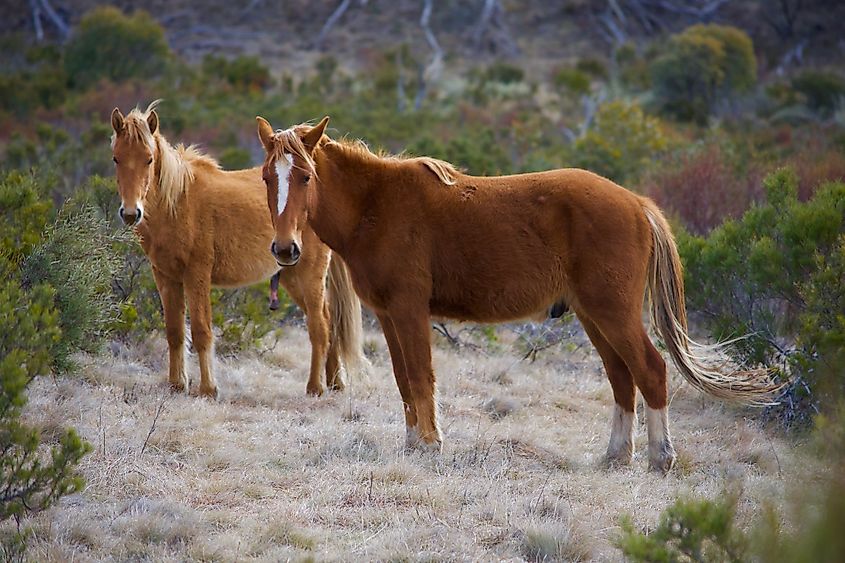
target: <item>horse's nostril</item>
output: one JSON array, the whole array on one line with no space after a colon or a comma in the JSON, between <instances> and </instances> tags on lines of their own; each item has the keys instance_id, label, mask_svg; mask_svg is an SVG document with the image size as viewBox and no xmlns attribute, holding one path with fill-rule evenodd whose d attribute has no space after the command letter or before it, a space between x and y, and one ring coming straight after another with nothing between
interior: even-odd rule
<instances>
[{"instance_id":1,"label":"horse's nostril","mask_svg":"<svg viewBox=\"0 0 845 563\"><path fill-rule=\"evenodd\" d=\"M301 254L301 251L298 244L294 241L291 246L291 250L290 251L291 255L291 259L294 261L298 260Z\"/></svg>"},{"instance_id":2,"label":"horse's nostril","mask_svg":"<svg viewBox=\"0 0 845 563\"><path fill-rule=\"evenodd\" d=\"M119 207L118 214L120 219L123 220L124 216L124 207L122 206Z\"/></svg>"},{"instance_id":3,"label":"horse's nostril","mask_svg":"<svg viewBox=\"0 0 845 563\"><path fill-rule=\"evenodd\" d=\"M277 255L276 250L276 246L275 242L276 241L272 242L270 246L270 250L271 254L275 256Z\"/></svg>"}]
</instances>

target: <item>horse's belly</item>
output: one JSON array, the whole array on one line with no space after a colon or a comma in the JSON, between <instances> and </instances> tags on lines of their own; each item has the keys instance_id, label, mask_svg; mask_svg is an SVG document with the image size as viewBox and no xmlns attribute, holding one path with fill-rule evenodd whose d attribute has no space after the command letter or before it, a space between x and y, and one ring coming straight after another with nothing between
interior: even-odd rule
<instances>
[{"instance_id":1,"label":"horse's belly","mask_svg":"<svg viewBox=\"0 0 845 563\"><path fill-rule=\"evenodd\" d=\"M217 287L232 288L252 285L267 280L277 272L280 268L273 258L240 263L238 268L221 267L221 264L216 263L212 273L212 285ZM266 255L270 256L269 251Z\"/></svg>"}]
</instances>

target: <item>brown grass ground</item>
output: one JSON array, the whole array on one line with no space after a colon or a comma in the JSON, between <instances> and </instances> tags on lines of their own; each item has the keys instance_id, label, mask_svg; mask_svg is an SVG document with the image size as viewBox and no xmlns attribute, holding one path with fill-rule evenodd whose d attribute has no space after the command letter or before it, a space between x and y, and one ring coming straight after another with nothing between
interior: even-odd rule
<instances>
[{"instance_id":1,"label":"brown grass ground","mask_svg":"<svg viewBox=\"0 0 845 563\"><path fill-rule=\"evenodd\" d=\"M304 395L309 350L306 333L294 326L264 358L218 359L219 402L169 394L164 385L165 347L160 337L107 358L88 358L79 376L38 380L31 386L28 419L42 425L47 439L71 424L96 448L80 465L88 487L33 519L35 534L29 556L38 561L139 560L171 561L314 560L621 560L612 543L622 514L631 514L639 527L654 526L660 511L680 495L716 495L727 486L741 486L740 520L747 523L766 501L780 504L802 461L791 444L767 431L755 420L756 412L714 402L674 379L671 419L679 463L667 477L647 472L645 429L639 426L634 464L626 468L605 468L601 460L608 441L612 396L598 357L581 336L542 352L534 363L522 361L509 345L494 353L455 349L442 340L434 349L446 443L442 455L404 450L404 420L383 337L374 330L367 335L373 365L366 380L356 380L348 392L315 399ZM196 382L195 357L188 361Z\"/></svg>"}]
</instances>

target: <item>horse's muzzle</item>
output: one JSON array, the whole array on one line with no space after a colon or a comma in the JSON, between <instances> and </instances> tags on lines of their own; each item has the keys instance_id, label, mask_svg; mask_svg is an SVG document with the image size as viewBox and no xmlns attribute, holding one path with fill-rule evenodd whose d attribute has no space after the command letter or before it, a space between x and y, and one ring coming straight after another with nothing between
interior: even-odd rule
<instances>
[{"instance_id":1,"label":"horse's muzzle","mask_svg":"<svg viewBox=\"0 0 845 563\"><path fill-rule=\"evenodd\" d=\"M136 208L133 212L127 212L122 204L118 211L119 216L123 223L127 226L137 226L141 222L143 215L143 211L141 207Z\"/></svg>"},{"instance_id":2,"label":"horse's muzzle","mask_svg":"<svg viewBox=\"0 0 845 563\"><path fill-rule=\"evenodd\" d=\"M288 245L279 245L274 241L272 241L270 249L271 253L274 257L280 266L293 266L298 262L301 256L301 250L299 245L294 240Z\"/></svg>"}]
</instances>

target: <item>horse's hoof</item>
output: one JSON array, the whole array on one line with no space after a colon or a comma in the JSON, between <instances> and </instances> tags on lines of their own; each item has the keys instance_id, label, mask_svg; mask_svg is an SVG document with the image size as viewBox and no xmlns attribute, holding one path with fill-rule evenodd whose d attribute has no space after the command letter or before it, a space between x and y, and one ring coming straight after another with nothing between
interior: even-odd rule
<instances>
[{"instance_id":1,"label":"horse's hoof","mask_svg":"<svg viewBox=\"0 0 845 563\"><path fill-rule=\"evenodd\" d=\"M182 380L170 380L169 382L170 390L175 393L186 393L188 389L188 385L186 381Z\"/></svg>"},{"instance_id":2,"label":"horse's hoof","mask_svg":"<svg viewBox=\"0 0 845 563\"><path fill-rule=\"evenodd\" d=\"M341 392L345 391L346 386L344 382L338 379L328 384L328 390L336 392Z\"/></svg>"},{"instance_id":3,"label":"horse's hoof","mask_svg":"<svg viewBox=\"0 0 845 563\"><path fill-rule=\"evenodd\" d=\"M200 386L199 391L199 396L207 398L214 400L218 400L219 393L217 387L206 387Z\"/></svg>"},{"instance_id":4,"label":"horse's hoof","mask_svg":"<svg viewBox=\"0 0 845 563\"><path fill-rule=\"evenodd\" d=\"M674 465L676 457L674 449L670 442L664 442L664 443L650 451L649 460L649 470L652 471L658 472L664 475L668 473Z\"/></svg>"},{"instance_id":5,"label":"horse's hoof","mask_svg":"<svg viewBox=\"0 0 845 563\"><path fill-rule=\"evenodd\" d=\"M321 384L316 386L309 384L306 389L307 395L317 397L322 396L325 392L325 390Z\"/></svg>"},{"instance_id":6,"label":"horse's hoof","mask_svg":"<svg viewBox=\"0 0 845 563\"><path fill-rule=\"evenodd\" d=\"M439 453L442 451L442 439L438 431L430 432L428 435L422 436L417 427L406 427L406 440L405 442L406 448Z\"/></svg>"},{"instance_id":7,"label":"horse's hoof","mask_svg":"<svg viewBox=\"0 0 845 563\"><path fill-rule=\"evenodd\" d=\"M608 452L604 459L604 463L607 468L613 468L627 466L631 464L632 460L632 454L623 452L613 453Z\"/></svg>"}]
</instances>

